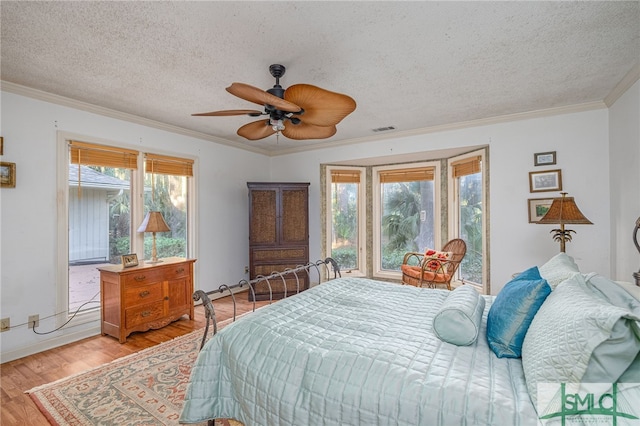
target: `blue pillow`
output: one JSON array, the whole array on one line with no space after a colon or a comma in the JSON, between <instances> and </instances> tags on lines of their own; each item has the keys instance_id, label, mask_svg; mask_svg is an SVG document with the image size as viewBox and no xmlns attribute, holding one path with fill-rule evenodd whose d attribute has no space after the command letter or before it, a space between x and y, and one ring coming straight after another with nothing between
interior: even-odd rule
<instances>
[{"instance_id":1,"label":"blue pillow","mask_svg":"<svg viewBox=\"0 0 640 426\"><path fill-rule=\"evenodd\" d=\"M504 286L495 299L489 311L487 319L487 338L489 346L499 358L521 358L522 345L527 331L535 315L547 297L551 293L551 289L546 280L541 277L538 268L534 266L516 277Z\"/></svg>"}]
</instances>

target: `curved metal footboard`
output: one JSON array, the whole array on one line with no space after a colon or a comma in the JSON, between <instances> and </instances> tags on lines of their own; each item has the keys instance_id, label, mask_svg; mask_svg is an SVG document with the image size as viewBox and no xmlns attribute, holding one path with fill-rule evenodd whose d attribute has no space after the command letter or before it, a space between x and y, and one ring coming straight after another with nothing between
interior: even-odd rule
<instances>
[{"instance_id":1,"label":"curved metal footboard","mask_svg":"<svg viewBox=\"0 0 640 426\"><path fill-rule=\"evenodd\" d=\"M233 289L237 288L241 288L246 285L252 293L253 307L252 312L256 309L256 301L253 285L265 281L269 290L269 304L273 301L273 295L271 283L277 280L281 280L285 284L284 289L284 297L287 298L287 288L285 278L288 275L294 275L296 282L296 294L300 292L300 278L299 274L307 274L310 283L312 280L312 270L316 271L319 283L323 282L322 266L324 268L325 276L325 281L341 277L339 266L333 258L328 257L324 260L319 260L314 263L309 263L305 265L300 265L294 268L288 268L283 271L275 271L267 276L257 276L255 279L248 281L244 279L235 284L229 285L223 284L216 290L205 292L201 290L195 291L192 297L195 302L201 300L205 310L206 323L200 349L204 346L208 334L210 322L213 326L213 335L217 334L217 324L214 307L208 295L219 293L229 292L232 298L233 304L233 322L236 318L236 301Z\"/></svg>"}]
</instances>

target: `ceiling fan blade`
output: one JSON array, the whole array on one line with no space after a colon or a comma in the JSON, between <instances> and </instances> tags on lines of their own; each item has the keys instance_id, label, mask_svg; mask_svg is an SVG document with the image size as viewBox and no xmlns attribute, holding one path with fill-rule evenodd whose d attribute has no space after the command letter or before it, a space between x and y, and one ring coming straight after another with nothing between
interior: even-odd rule
<instances>
[{"instance_id":1,"label":"ceiling fan blade","mask_svg":"<svg viewBox=\"0 0 640 426\"><path fill-rule=\"evenodd\" d=\"M356 102L350 97L346 95L329 91L312 85L304 84L297 84L286 89L284 96L286 100L294 103L300 106L304 109L304 113L298 117L308 124L319 126L333 126L337 124L345 117L356 109Z\"/></svg>"},{"instance_id":2,"label":"ceiling fan blade","mask_svg":"<svg viewBox=\"0 0 640 426\"><path fill-rule=\"evenodd\" d=\"M271 135L275 133L271 125L269 125L269 120L259 120L247 124L240 127L237 132L238 135L245 138L249 140L257 140L262 139Z\"/></svg>"},{"instance_id":3,"label":"ceiling fan blade","mask_svg":"<svg viewBox=\"0 0 640 426\"><path fill-rule=\"evenodd\" d=\"M297 140L320 139L328 138L337 133L337 129L334 125L330 126L317 126L303 122L298 123L300 124L295 125L291 123L287 123L282 133L286 138Z\"/></svg>"},{"instance_id":4,"label":"ceiling fan blade","mask_svg":"<svg viewBox=\"0 0 640 426\"><path fill-rule=\"evenodd\" d=\"M282 99L256 87L241 83L234 82L226 90L230 93L245 100L262 105L271 105L282 111L289 112L298 112L302 109L299 106L292 102Z\"/></svg>"},{"instance_id":5,"label":"ceiling fan blade","mask_svg":"<svg viewBox=\"0 0 640 426\"><path fill-rule=\"evenodd\" d=\"M192 114L192 116L227 116L244 115L257 116L265 114L258 110L248 110L244 109L244 110L238 109L240 110L226 110L203 113Z\"/></svg>"}]
</instances>

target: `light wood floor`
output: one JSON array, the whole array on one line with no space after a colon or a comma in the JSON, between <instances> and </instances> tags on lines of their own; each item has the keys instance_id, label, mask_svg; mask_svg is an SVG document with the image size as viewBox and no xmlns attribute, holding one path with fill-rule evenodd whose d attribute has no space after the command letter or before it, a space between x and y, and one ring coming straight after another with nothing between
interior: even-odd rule
<instances>
[{"instance_id":1,"label":"light wood floor","mask_svg":"<svg viewBox=\"0 0 640 426\"><path fill-rule=\"evenodd\" d=\"M31 388L79 373L182 335L203 327L205 323L204 308L196 305L194 321L185 317L161 329L140 333L136 332L130 335L125 343L120 344L117 339L107 336L96 336L6 363L0 365L0 409L1 413L0 422L2 426L45 425L49 423L25 392ZM233 316L233 305L230 296L213 301L218 323ZM254 303L247 301L247 293L236 294L237 309L236 315L251 311ZM269 302L256 302L256 307L263 306Z\"/></svg>"}]
</instances>

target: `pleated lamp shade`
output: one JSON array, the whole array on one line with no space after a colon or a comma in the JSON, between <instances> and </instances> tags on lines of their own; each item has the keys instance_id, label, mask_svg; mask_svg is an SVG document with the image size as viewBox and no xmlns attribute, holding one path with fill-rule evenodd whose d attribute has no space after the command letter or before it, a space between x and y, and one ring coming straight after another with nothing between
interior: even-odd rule
<instances>
[{"instance_id":1,"label":"pleated lamp shade","mask_svg":"<svg viewBox=\"0 0 640 426\"><path fill-rule=\"evenodd\" d=\"M138 229L138 232L167 232L171 230L166 223L161 213L157 211L151 211L153 212L148 212L146 216Z\"/></svg>"}]
</instances>

